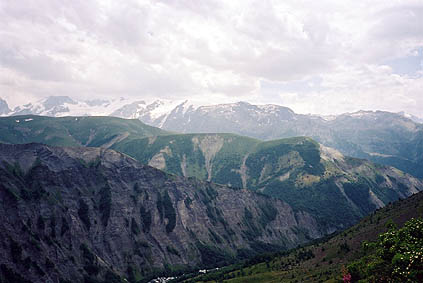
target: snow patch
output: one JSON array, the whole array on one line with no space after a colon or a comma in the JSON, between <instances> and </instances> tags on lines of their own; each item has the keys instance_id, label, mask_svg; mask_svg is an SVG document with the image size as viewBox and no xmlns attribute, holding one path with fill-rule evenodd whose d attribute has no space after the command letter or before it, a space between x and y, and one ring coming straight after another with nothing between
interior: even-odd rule
<instances>
[{"instance_id":1,"label":"snow patch","mask_svg":"<svg viewBox=\"0 0 423 283\"><path fill-rule=\"evenodd\" d=\"M328 160L332 161L339 160L344 160L344 156L338 150L328 147L325 146L321 144L320 145L321 158L324 160Z\"/></svg>"}]
</instances>

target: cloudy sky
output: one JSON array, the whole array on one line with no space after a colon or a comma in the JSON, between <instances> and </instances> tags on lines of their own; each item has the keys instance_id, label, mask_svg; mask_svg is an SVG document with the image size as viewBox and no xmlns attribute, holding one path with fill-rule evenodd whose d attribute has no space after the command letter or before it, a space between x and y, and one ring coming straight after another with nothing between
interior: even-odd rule
<instances>
[{"instance_id":1,"label":"cloudy sky","mask_svg":"<svg viewBox=\"0 0 423 283\"><path fill-rule=\"evenodd\" d=\"M394 0L342 1L305 1L297 0L287 1L249 0L211 1L185 0L141 1L35 0L0 0L0 96L14 106L51 95L67 95L76 99L107 98L111 97L189 99L211 103L223 103L243 100L258 104L273 103L288 106L297 112L329 114L375 109L394 111L403 110L423 118L423 5L423 1Z\"/></svg>"}]
</instances>

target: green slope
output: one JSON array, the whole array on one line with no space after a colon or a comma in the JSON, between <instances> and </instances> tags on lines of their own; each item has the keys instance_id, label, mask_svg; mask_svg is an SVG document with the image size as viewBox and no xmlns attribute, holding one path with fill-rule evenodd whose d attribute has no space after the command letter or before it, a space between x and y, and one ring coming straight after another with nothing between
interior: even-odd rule
<instances>
[{"instance_id":1,"label":"green slope","mask_svg":"<svg viewBox=\"0 0 423 283\"><path fill-rule=\"evenodd\" d=\"M395 239L397 250L407 250L409 245L410 232L414 242L421 243L423 239L423 228L418 221L408 223L406 228L396 229L388 228L394 226L402 227L410 219L423 217L423 193L418 193L406 199L390 204L366 217L352 227L329 238L323 239L313 244L297 248L287 253L271 254L259 256L242 264L225 267L220 270L201 276L193 275L182 277L177 281L198 282L306 282L342 282L343 272L351 273L354 280L359 280L360 271L368 269L382 265L380 270L373 270L372 274L361 274L363 282L372 282L378 278L386 275L390 267L393 256L386 255L388 250L386 239ZM422 270L423 265L420 257L413 266L414 270ZM395 277L392 282L405 282L405 277ZM364 242L375 242L366 248L362 247ZM415 271L416 276L408 282L419 282ZM412 248L417 251L422 246ZM383 254L386 258L387 262L382 259ZM382 280L377 282L387 282Z\"/></svg>"},{"instance_id":2,"label":"green slope","mask_svg":"<svg viewBox=\"0 0 423 283\"><path fill-rule=\"evenodd\" d=\"M68 117L58 118L30 115L6 117L0 118L0 142L15 144L35 142L61 146L103 146L108 147L119 141L126 139L142 138L148 136L166 134L167 132L161 130L144 124L138 120L130 120L111 117Z\"/></svg>"},{"instance_id":3,"label":"green slope","mask_svg":"<svg viewBox=\"0 0 423 283\"><path fill-rule=\"evenodd\" d=\"M113 148L129 155L143 163L147 163L158 168L174 174L202 179L224 184L229 184L236 187L242 187L242 182L239 173L234 171L242 162L244 156L261 141L232 134L185 134L183 135L175 135L161 136L136 140L130 140L119 143Z\"/></svg>"},{"instance_id":4,"label":"green slope","mask_svg":"<svg viewBox=\"0 0 423 283\"><path fill-rule=\"evenodd\" d=\"M255 190L286 201L296 209L308 211L317 217L319 222L328 232L344 228L353 224L361 218L379 207L423 189L422 182L394 168L374 164L364 160L346 157L332 149L326 148L309 138L301 137L262 142L257 140L231 134L186 134L184 135L172 135L124 141L115 145L114 148L129 155L142 162L174 174L193 177L218 183Z\"/></svg>"}]
</instances>

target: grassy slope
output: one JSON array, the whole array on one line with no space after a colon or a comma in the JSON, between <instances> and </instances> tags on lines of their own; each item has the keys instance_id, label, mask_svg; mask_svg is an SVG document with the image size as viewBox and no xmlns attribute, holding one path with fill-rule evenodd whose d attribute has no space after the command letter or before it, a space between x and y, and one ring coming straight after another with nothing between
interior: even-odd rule
<instances>
[{"instance_id":1,"label":"grassy slope","mask_svg":"<svg viewBox=\"0 0 423 283\"><path fill-rule=\"evenodd\" d=\"M221 148L211 160L212 172L212 177L211 181L224 184L230 183L234 187L242 187L240 176L235 172L230 170L238 167L242 162L242 158L247 154L250 149L257 145L261 141L232 134L180 134L176 135L159 136L153 139L148 138L133 140L127 140L116 145L114 149L118 150L127 154L143 163L147 163L156 155L162 152L166 162L165 171L179 175L183 175L181 165L185 159L186 169L186 176L195 177L206 181L208 177L206 166L206 156L200 147L207 151L211 146L207 142L208 138L216 140L222 144Z\"/></svg>"},{"instance_id":2,"label":"grassy slope","mask_svg":"<svg viewBox=\"0 0 423 283\"><path fill-rule=\"evenodd\" d=\"M101 146L106 144L115 138L121 136L128 136L127 139L142 138L148 136L166 134L167 132L161 130L144 124L138 120L130 120L111 117L69 117L57 118L41 116L27 115L22 116L4 117L0 118L0 142L16 144L23 143L35 142L61 146Z\"/></svg>"},{"instance_id":3,"label":"grassy slope","mask_svg":"<svg viewBox=\"0 0 423 283\"><path fill-rule=\"evenodd\" d=\"M372 241L376 240L379 234L387 231L387 222L392 220L396 225L401 226L407 221L412 218L423 217L423 193L418 193L406 199L398 201L385 207L362 219L359 223L348 229L333 236L314 244L295 249L284 255L274 255L262 256L261 260L257 258L246 263L241 267L241 265L223 268L221 271L210 273L205 276L199 276L192 279L195 282L213 282L219 280L223 280L226 282L341 282L342 276L342 267L361 257L364 254L360 247L363 241Z\"/></svg>"},{"instance_id":4,"label":"grassy slope","mask_svg":"<svg viewBox=\"0 0 423 283\"><path fill-rule=\"evenodd\" d=\"M393 173L385 174L385 167L372 164L364 160L345 157L341 160L334 161L321 159L320 145L311 139L304 137L292 138L263 142L253 139L231 134L182 134L130 140L126 140L115 145L114 148L131 156L143 163L147 163L158 156L162 163L158 168L177 175L184 175L223 184L239 187L246 187L286 201L296 209L308 211L319 218L319 223L330 230L349 226L378 207L369 200L369 189L384 203L397 200L399 196L398 191L402 192L407 191L400 181L401 173ZM221 146L210 161L211 171L211 178L209 178L207 167L207 150L212 151L217 145ZM340 183L346 195L355 203L357 207L352 207L339 188ZM245 162L244 185L242 181L241 166ZM396 191L389 187L393 183L398 185Z\"/></svg>"}]
</instances>

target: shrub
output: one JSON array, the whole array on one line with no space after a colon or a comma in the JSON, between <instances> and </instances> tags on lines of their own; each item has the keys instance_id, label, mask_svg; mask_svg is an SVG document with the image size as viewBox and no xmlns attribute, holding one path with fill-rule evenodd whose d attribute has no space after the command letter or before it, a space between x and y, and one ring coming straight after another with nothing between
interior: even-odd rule
<instances>
[{"instance_id":1,"label":"shrub","mask_svg":"<svg viewBox=\"0 0 423 283\"><path fill-rule=\"evenodd\" d=\"M146 211L146 210L142 205L140 208L140 213L141 221L143 232L148 233L150 230L152 222L152 218L151 211Z\"/></svg>"},{"instance_id":2,"label":"shrub","mask_svg":"<svg viewBox=\"0 0 423 283\"><path fill-rule=\"evenodd\" d=\"M349 265L348 270L351 275L353 283L359 280L393 282L423 282L423 219L410 219L402 228L398 229L393 225L389 225L390 228L388 232L380 234L377 241L363 244L363 250L367 255Z\"/></svg>"},{"instance_id":3,"label":"shrub","mask_svg":"<svg viewBox=\"0 0 423 283\"><path fill-rule=\"evenodd\" d=\"M107 185L101 189L100 192L100 200L99 207L101 215L101 221L104 226L107 226L108 221L110 217L111 209L111 191L110 187Z\"/></svg>"},{"instance_id":4,"label":"shrub","mask_svg":"<svg viewBox=\"0 0 423 283\"><path fill-rule=\"evenodd\" d=\"M166 226L166 232L169 233L173 231L176 225L176 212L174 208L170 197L167 191L166 191L163 198L164 214L165 218L169 219L168 220L168 224Z\"/></svg>"},{"instance_id":5,"label":"shrub","mask_svg":"<svg viewBox=\"0 0 423 283\"><path fill-rule=\"evenodd\" d=\"M132 218L131 223L131 230L133 234L138 235L140 234L140 229L137 223L134 218Z\"/></svg>"}]
</instances>

